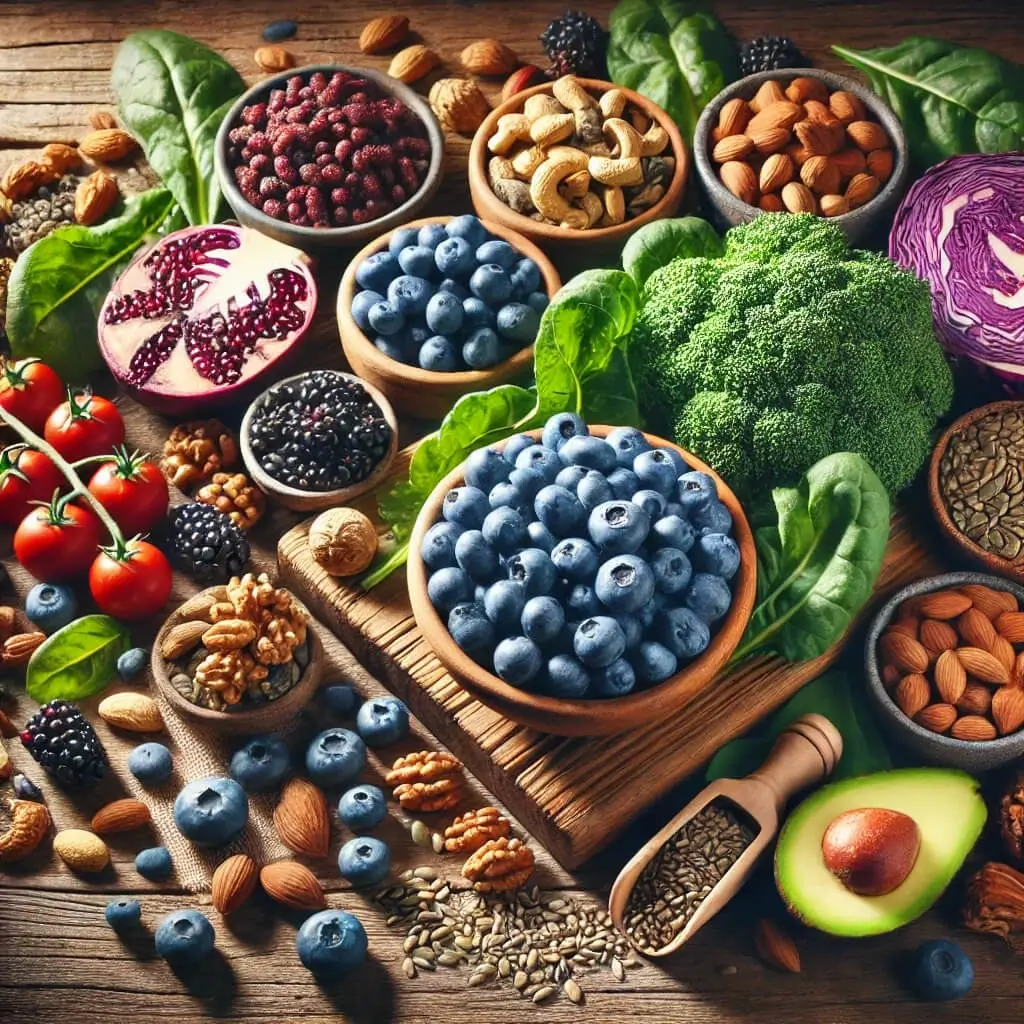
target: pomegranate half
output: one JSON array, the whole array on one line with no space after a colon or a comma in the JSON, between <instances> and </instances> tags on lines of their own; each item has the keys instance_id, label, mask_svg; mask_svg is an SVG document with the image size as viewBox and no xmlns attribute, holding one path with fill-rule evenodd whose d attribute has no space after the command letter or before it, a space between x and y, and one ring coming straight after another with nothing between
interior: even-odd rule
<instances>
[{"instance_id":1,"label":"pomegranate half","mask_svg":"<svg viewBox=\"0 0 1024 1024\"><path fill-rule=\"evenodd\" d=\"M112 373L147 407L173 414L187 414L208 406L242 399L256 381L295 348L309 327L316 309L317 291L306 254L248 228L220 224L178 230L136 257L115 283L100 313L98 331L101 352Z\"/></svg>"}]
</instances>

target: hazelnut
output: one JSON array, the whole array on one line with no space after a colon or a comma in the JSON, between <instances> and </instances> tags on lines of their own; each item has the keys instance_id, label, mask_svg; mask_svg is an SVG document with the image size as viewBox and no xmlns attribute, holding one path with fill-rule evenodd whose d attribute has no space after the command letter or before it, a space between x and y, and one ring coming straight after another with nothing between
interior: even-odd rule
<instances>
[{"instance_id":1,"label":"hazelnut","mask_svg":"<svg viewBox=\"0 0 1024 1024\"><path fill-rule=\"evenodd\" d=\"M370 565L377 551L377 534L369 518L355 509L342 507L328 510L320 514L311 525L308 537L309 547L314 559L325 571L334 576L349 576L361 572Z\"/></svg>"}]
</instances>

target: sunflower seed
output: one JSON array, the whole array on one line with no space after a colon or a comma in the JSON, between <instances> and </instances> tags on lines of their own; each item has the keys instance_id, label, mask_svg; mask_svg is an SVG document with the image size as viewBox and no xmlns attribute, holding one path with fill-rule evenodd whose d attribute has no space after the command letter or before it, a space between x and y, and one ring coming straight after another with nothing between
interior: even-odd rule
<instances>
[{"instance_id":1,"label":"sunflower seed","mask_svg":"<svg viewBox=\"0 0 1024 1024\"><path fill-rule=\"evenodd\" d=\"M583 1002L584 994L578 983L569 977L563 984L563 989L567 997L573 1003L578 1005Z\"/></svg>"},{"instance_id":2,"label":"sunflower seed","mask_svg":"<svg viewBox=\"0 0 1024 1024\"><path fill-rule=\"evenodd\" d=\"M532 999L536 1005L545 1001L555 994L556 990L553 986L548 985L541 988L534 993Z\"/></svg>"},{"instance_id":3,"label":"sunflower seed","mask_svg":"<svg viewBox=\"0 0 1024 1024\"><path fill-rule=\"evenodd\" d=\"M403 971L408 978L415 978L417 974L416 967L412 959L406 957L403 961L402 967Z\"/></svg>"},{"instance_id":4,"label":"sunflower seed","mask_svg":"<svg viewBox=\"0 0 1024 1024\"><path fill-rule=\"evenodd\" d=\"M416 845L421 846L429 846L431 839L430 829L420 820L417 820L412 823L410 830L411 837ZM402 880L407 880L404 875Z\"/></svg>"}]
</instances>

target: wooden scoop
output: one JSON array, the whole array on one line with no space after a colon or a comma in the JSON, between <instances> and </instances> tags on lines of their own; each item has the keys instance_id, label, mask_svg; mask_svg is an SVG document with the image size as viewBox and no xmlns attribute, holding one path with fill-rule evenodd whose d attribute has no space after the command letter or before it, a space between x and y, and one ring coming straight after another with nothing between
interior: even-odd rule
<instances>
[{"instance_id":1,"label":"wooden scoop","mask_svg":"<svg viewBox=\"0 0 1024 1024\"><path fill-rule=\"evenodd\" d=\"M781 815L790 797L833 772L842 752L842 738L835 726L826 718L817 714L808 714L791 723L779 737L761 768L744 779L721 779L710 784L639 850L619 874L612 888L609 900L609 910L616 926L625 934L624 921L629 898L643 871L665 843L688 821L709 804L717 800L739 809L757 831L756 836L705 898L694 914L669 943L658 949L643 948L644 956L662 956L672 953L687 941L737 893L778 830Z\"/></svg>"}]
</instances>

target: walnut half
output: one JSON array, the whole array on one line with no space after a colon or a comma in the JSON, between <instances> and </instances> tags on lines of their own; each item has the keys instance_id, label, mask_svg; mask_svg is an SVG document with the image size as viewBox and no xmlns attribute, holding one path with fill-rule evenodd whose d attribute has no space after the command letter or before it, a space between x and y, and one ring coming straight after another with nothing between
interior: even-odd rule
<instances>
[{"instance_id":1,"label":"walnut half","mask_svg":"<svg viewBox=\"0 0 1024 1024\"><path fill-rule=\"evenodd\" d=\"M188 490L212 479L216 473L235 468L239 463L238 447L229 428L219 420L211 419L203 421L190 421L174 427L165 443L161 468L168 480L182 490Z\"/></svg>"},{"instance_id":2,"label":"walnut half","mask_svg":"<svg viewBox=\"0 0 1024 1024\"><path fill-rule=\"evenodd\" d=\"M1000 830L1005 850L1010 858L1018 864L1024 864L1024 770L1018 770L1013 780L1001 799L1000 806Z\"/></svg>"},{"instance_id":3,"label":"walnut half","mask_svg":"<svg viewBox=\"0 0 1024 1024\"><path fill-rule=\"evenodd\" d=\"M517 890L525 885L534 869L534 858L532 850L517 839L503 838L487 841L468 858L462 870L463 876L473 882L476 889L481 892L500 892Z\"/></svg>"},{"instance_id":4,"label":"walnut half","mask_svg":"<svg viewBox=\"0 0 1024 1024\"><path fill-rule=\"evenodd\" d=\"M973 875L967 885L963 911L963 923L972 930L997 934L1007 940L1010 933L1024 931L1024 874L1007 865L995 862L989 862Z\"/></svg>"}]
</instances>

